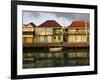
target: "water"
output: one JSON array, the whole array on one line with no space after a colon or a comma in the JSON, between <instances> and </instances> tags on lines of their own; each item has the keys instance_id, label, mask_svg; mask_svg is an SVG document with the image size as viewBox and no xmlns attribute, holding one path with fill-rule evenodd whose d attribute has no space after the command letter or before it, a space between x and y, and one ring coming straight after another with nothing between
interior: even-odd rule
<instances>
[{"instance_id":1,"label":"water","mask_svg":"<svg viewBox=\"0 0 100 80\"><path fill-rule=\"evenodd\" d=\"M70 67L73 66L84 66L89 65L89 49L66 49L66 48L61 51L57 52L51 52L46 48L38 48L32 49L34 48L29 48L27 49L23 49L23 68L27 69L28 68L37 68L52 67L60 67L67 66L65 67L70 66Z\"/></svg>"}]
</instances>

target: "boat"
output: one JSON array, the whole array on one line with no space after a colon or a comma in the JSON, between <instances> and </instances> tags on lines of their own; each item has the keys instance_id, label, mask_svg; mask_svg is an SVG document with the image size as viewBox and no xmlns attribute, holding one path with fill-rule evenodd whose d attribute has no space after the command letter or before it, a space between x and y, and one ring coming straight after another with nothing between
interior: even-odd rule
<instances>
[{"instance_id":1,"label":"boat","mask_svg":"<svg viewBox=\"0 0 100 80\"><path fill-rule=\"evenodd\" d=\"M51 52L62 51L62 47L52 47L54 48L49 48L50 53Z\"/></svg>"}]
</instances>

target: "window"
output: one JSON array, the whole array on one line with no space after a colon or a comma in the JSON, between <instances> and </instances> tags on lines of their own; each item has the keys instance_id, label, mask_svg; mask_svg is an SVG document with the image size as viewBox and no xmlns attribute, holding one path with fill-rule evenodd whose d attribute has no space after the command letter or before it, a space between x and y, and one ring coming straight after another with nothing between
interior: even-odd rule
<instances>
[{"instance_id":1,"label":"window","mask_svg":"<svg viewBox=\"0 0 100 80\"><path fill-rule=\"evenodd\" d=\"M71 35L69 36L68 37L68 42L77 43L82 43L87 42L87 39L90 38L85 35Z\"/></svg>"},{"instance_id":2,"label":"window","mask_svg":"<svg viewBox=\"0 0 100 80\"><path fill-rule=\"evenodd\" d=\"M82 36L81 35L77 35L76 38L76 43L80 43L81 42L81 38Z\"/></svg>"},{"instance_id":3,"label":"window","mask_svg":"<svg viewBox=\"0 0 100 80\"><path fill-rule=\"evenodd\" d=\"M54 39L56 39L56 36L54 36Z\"/></svg>"},{"instance_id":4,"label":"window","mask_svg":"<svg viewBox=\"0 0 100 80\"><path fill-rule=\"evenodd\" d=\"M68 31L68 29L65 29L65 31Z\"/></svg>"},{"instance_id":5,"label":"window","mask_svg":"<svg viewBox=\"0 0 100 80\"><path fill-rule=\"evenodd\" d=\"M68 36L68 40L69 44L71 42L76 42L75 37L75 35L72 35Z\"/></svg>"},{"instance_id":6,"label":"window","mask_svg":"<svg viewBox=\"0 0 100 80\"><path fill-rule=\"evenodd\" d=\"M81 36L81 42L87 42L87 37L88 36L85 35Z\"/></svg>"},{"instance_id":7,"label":"window","mask_svg":"<svg viewBox=\"0 0 100 80\"><path fill-rule=\"evenodd\" d=\"M87 42L89 42L89 35L87 38Z\"/></svg>"},{"instance_id":8,"label":"window","mask_svg":"<svg viewBox=\"0 0 100 80\"><path fill-rule=\"evenodd\" d=\"M39 36L40 38L40 42L45 42L45 37L43 36Z\"/></svg>"},{"instance_id":9,"label":"window","mask_svg":"<svg viewBox=\"0 0 100 80\"><path fill-rule=\"evenodd\" d=\"M77 29L77 33L79 30L80 29Z\"/></svg>"},{"instance_id":10,"label":"window","mask_svg":"<svg viewBox=\"0 0 100 80\"><path fill-rule=\"evenodd\" d=\"M58 40L62 39L60 38L62 37L58 36Z\"/></svg>"}]
</instances>

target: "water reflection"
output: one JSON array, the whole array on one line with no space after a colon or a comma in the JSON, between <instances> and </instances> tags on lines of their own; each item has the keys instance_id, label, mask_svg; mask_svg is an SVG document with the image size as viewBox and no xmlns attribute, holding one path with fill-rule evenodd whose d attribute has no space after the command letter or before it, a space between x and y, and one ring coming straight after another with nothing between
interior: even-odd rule
<instances>
[{"instance_id":1,"label":"water reflection","mask_svg":"<svg viewBox=\"0 0 100 80\"><path fill-rule=\"evenodd\" d=\"M79 49L75 50L65 50L58 52L41 51L37 50L24 50L23 55L23 68L34 68L49 67L54 67L69 66L82 66L89 65L89 51L88 49L82 50L78 50Z\"/></svg>"}]
</instances>

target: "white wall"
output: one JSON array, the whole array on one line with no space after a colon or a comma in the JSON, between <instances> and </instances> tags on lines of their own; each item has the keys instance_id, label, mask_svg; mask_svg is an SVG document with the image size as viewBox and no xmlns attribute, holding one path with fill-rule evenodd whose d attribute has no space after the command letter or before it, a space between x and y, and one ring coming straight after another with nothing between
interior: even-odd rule
<instances>
[{"instance_id":1,"label":"white wall","mask_svg":"<svg viewBox=\"0 0 100 80\"><path fill-rule=\"evenodd\" d=\"M10 18L11 18L10 14L11 16L10 11L10 0L0 0L0 80L10 80L10 64L11 66L10 59L11 59L10 54L11 54L10 51L10 46L11 48L10 44L11 38L10 40L11 36L11 25L9 24L11 24L10 20L11 22ZM34 79L35 80L100 80L100 74L96 75L92 75L76 76L70 76L62 77L48 78ZM35 1L40 1L51 2L66 3L82 4L88 4L97 5L100 3L99 0L32 0ZM98 34L100 34L100 27L98 27ZM100 54L98 54L98 60L99 62L100 60ZM100 5L98 6L99 8L98 14L100 14L100 9ZM99 51L100 46L100 45L99 45L98 50L98 53L100 53L100 49ZM100 67L100 61L99 63L98 61L98 67ZM100 15L98 16L99 18L98 22L100 19ZM100 26L100 23L98 23L98 26ZM100 40L100 36L98 39L98 41ZM99 69L99 74L100 72L100 68ZM97 43L100 44L100 43L100 42ZM27 80L29 80L28 78Z\"/></svg>"}]
</instances>

